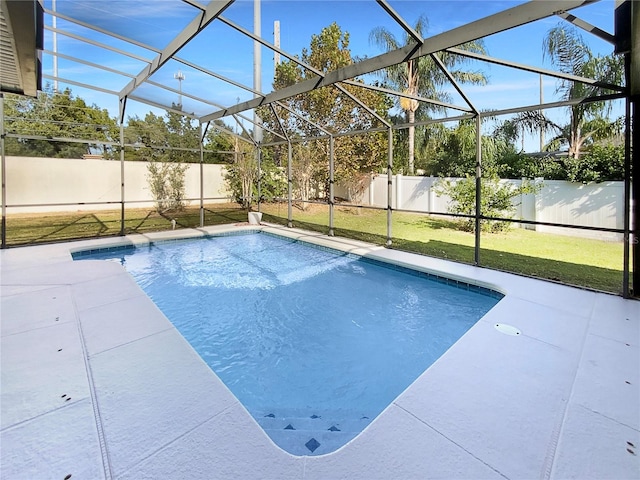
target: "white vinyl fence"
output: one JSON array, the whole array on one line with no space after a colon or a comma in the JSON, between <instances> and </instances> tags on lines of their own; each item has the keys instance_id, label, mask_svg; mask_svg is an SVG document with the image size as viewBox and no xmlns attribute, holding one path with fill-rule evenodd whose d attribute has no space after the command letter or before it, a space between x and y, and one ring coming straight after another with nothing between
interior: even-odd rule
<instances>
[{"instance_id":1,"label":"white vinyl fence","mask_svg":"<svg viewBox=\"0 0 640 480\"><path fill-rule=\"evenodd\" d=\"M535 180L543 183L539 193L524 195L514 201L517 209L514 218L534 221L606 228L623 229L623 182L606 182L595 184L583 184L551 180ZM434 187L439 178L396 175L393 177L391 205L393 209L438 212L446 213L450 198L437 196ZM542 232L615 241L623 241L623 235L615 233L573 229L559 227L522 225L522 227ZM362 204L387 208L387 175L375 175L362 198ZM522 182L518 180L503 180L518 185Z\"/></svg>"},{"instance_id":2,"label":"white vinyl fence","mask_svg":"<svg viewBox=\"0 0 640 480\"><path fill-rule=\"evenodd\" d=\"M7 205L16 205L106 202L120 202L121 161L92 159L58 159L6 156ZM515 218L544 222L623 229L623 182L607 182L586 185L560 181L544 180L541 190L536 194L524 195L518 200ZM394 175L392 186L392 207L396 209L447 213L449 198L436 196L434 186L439 178ZM128 207L152 207L154 203L148 184L146 162L126 161L125 166L125 202L133 202ZM220 198L219 202L226 202L230 194L224 183L224 165L204 164L203 168L204 198ZM374 175L362 198L362 204L387 208L387 175ZM119 204L85 205L54 205L34 207L12 207L7 210L9 214L18 213L112 209L119 208ZM617 241L622 241L622 234L537 225L535 231ZM189 164L186 173L186 197L196 199L200 197L200 164ZM337 188L336 195L347 197L346 193ZM504 180L518 185L519 180ZM523 224L523 228L535 228Z\"/></svg>"},{"instance_id":3,"label":"white vinyl fence","mask_svg":"<svg viewBox=\"0 0 640 480\"><path fill-rule=\"evenodd\" d=\"M121 164L119 160L39 158L6 156L6 200L8 205L59 204L71 203L112 202L121 202ZM124 161L125 201L141 203L127 203L128 208L154 207L154 203L147 178L147 163L139 161ZM203 164L204 198L230 197L224 181L224 166L215 164ZM104 210L119 208L119 204L89 204L87 205L55 205L32 207L15 207L6 209L8 214L37 212ZM185 198L200 199L200 164L189 164L185 174ZM207 203L226 202L227 199L206 201ZM200 200L189 203L198 205Z\"/></svg>"}]
</instances>

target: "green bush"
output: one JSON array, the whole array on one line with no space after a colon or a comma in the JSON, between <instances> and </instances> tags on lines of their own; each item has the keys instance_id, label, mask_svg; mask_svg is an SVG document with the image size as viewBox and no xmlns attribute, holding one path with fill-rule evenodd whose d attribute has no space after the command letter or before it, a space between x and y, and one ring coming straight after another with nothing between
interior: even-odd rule
<instances>
[{"instance_id":1,"label":"green bush","mask_svg":"<svg viewBox=\"0 0 640 480\"><path fill-rule=\"evenodd\" d=\"M593 145L577 159L567 158L565 162L568 180L572 182L579 182L583 183L622 180L624 179L624 147L611 145Z\"/></svg>"},{"instance_id":2,"label":"green bush","mask_svg":"<svg viewBox=\"0 0 640 480\"><path fill-rule=\"evenodd\" d=\"M237 202L245 208L250 208L254 200L258 198L258 191L257 187L258 177L257 161L253 155L239 155L238 161L226 167L225 180L229 189L232 193ZM270 159L266 159L261 162L261 187L260 192L263 201L272 201L276 199L285 197L287 192L287 183L286 176L282 168L278 167Z\"/></svg>"},{"instance_id":3,"label":"green bush","mask_svg":"<svg viewBox=\"0 0 640 480\"><path fill-rule=\"evenodd\" d=\"M160 212L175 210L182 210L185 205L185 172L189 165L175 162L159 161L150 161L147 165L148 174L147 175L149 186L156 203L156 209Z\"/></svg>"},{"instance_id":4,"label":"green bush","mask_svg":"<svg viewBox=\"0 0 640 480\"><path fill-rule=\"evenodd\" d=\"M567 156L548 155L543 157L532 157L525 154L519 154L503 159L497 171L498 176L502 178L535 178L539 177L549 180L563 180L573 182L584 183L610 181L619 181L624 179L624 145L596 144L584 150L577 159Z\"/></svg>"},{"instance_id":5,"label":"green bush","mask_svg":"<svg viewBox=\"0 0 640 480\"><path fill-rule=\"evenodd\" d=\"M261 163L261 193L263 201L273 201L279 199L286 198L287 194L287 181L285 169L277 166L270 160Z\"/></svg>"},{"instance_id":6,"label":"green bush","mask_svg":"<svg viewBox=\"0 0 640 480\"><path fill-rule=\"evenodd\" d=\"M481 215L491 217L512 218L519 203L513 201L522 194L534 193L541 188L540 184L535 185L528 181L523 181L519 187L507 182L502 182L496 177L481 179ZM438 196L446 195L451 199L447 209L449 213L468 215L475 215L476 207L476 192L475 177L468 176L463 179L455 181L441 179L436 183L435 191ZM481 224L482 231L493 233L507 231L510 227L511 223L507 221L491 220L484 220ZM457 222L461 230L475 232L475 218L460 218Z\"/></svg>"}]
</instances>

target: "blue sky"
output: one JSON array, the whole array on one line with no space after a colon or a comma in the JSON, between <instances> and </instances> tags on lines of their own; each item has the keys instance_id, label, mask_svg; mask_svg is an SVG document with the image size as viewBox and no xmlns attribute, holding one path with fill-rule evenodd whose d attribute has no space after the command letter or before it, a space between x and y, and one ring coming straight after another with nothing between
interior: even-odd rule
<instances>
[{"instance_id":1,"label":"blue sky","mask_svg":"<svg viewBox=\"0 0 640 480\"><path fill-rule=\"evenodd\" d=\"M262 0L262 37L273 42L273 20L280 20L282 50L298 55L304 47L308 47L311 36L334 21L350 34L350 46L353 57L371 57L384 52L368 40L373 27L384 26L401 40L403 31L374 0ZM177 0L113 0L109 2L94 0L57 0L56 8L60 11L160 49L184 28L197 12L194 8ZM253 84L253 41L216 20L177 55L248 86ZM421 13L429 18L429 26L425 36L432 36L524 2L520 1L468 0L389 0L390 5L412 25ZM479 109L499 109L534 104L539 101L539 75L474 61L468 68L483 71L489 80L488 86L464 88ZM490 56L551 69L550 63L542 58L542 40L546 32L563 20L554 17L489 37L484 42ZM251 98L251 94L212 78L198 70L170 61L151 78L156 82L179 88L174 76L180 69L185 77L182 90L226 106ZM66 36L57 35L58 51L135 75L146 65L140 60L79 42ZM58 63L58 75L88 83L99 81L103 88L119 92L130 79L61 58ZM614 0L604 0L572 11L577 16L613 34ZM154 53L59 19L59 28L149 59L153 58ZM223 16L249 30L253 30L253 0L238 0L224 12ZM71 85L74 93L116 115L118 107L117 97ZM262 90L270 93L273 77L273 52L262 46ZM136 92L149 100L178 101L177 94L164 92L149 84ZM594 53L607 54L612 53L612 46L584 32L584 36ZM217 110L216 106L199 104L184 96L183 101L186 110L192 110L199 115ZM148 111L163 112L138 102L128 102L127 115L143 116ZM556 83L552 78L544 78L544 101L554 101ZM50 55L43 55L43 73L52 74L53 64ZM537 140L530 138L525 141L525 150L536 150ZM51 32L46 31L45 48L53 51ZM465 105L453 90L449 88L456 104ZM549 113L562 122L563 110ZM51 0L46 0L45 7L51 8ZM47 15L46 23L51 26L51 18Z\"/></svg>"}]
</instances>

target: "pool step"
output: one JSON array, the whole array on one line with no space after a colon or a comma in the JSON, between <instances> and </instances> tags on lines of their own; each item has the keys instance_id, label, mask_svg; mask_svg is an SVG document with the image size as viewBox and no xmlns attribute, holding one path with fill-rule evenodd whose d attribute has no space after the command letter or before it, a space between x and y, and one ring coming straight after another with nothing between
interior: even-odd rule
<instances>
[{"instance_id":1,"label":"pool step","mask_svg":"<svg viewBox=\"0 0 640 480\"><path fill-rule=\"evenodd\" d=\"M337 416L317 415L311 415L295 417L289 416L285 417L272 412L266 413L261 412L253 415L256 420L275 443L286 451L295 455L322 455L336 450L358 435L372 420L366 416L360 415L349 418L337 418Z\"/></svg>"}]
</instances>

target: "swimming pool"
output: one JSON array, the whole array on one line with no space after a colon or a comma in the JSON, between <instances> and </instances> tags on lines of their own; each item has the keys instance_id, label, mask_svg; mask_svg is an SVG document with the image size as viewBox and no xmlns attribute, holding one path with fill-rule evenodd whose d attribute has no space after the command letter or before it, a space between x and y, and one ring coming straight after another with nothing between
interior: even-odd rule
<instances>
[{"instance_id":1,"label":"swimming pool","mask_svg":"<svg viewBox=\"0 0 640 480\"><path fill-rule=\"evenodd\" d=\"M193 347L238 398L277 445L296 455L319 455L338 449L361 431L500 299L499 293L466 284L447 285L447 280L266 234L254 233L241 236L211 237L199 240L152 244L147 247L96 252L74 257L120 261Z\"/></svg>"}]
</instances>

